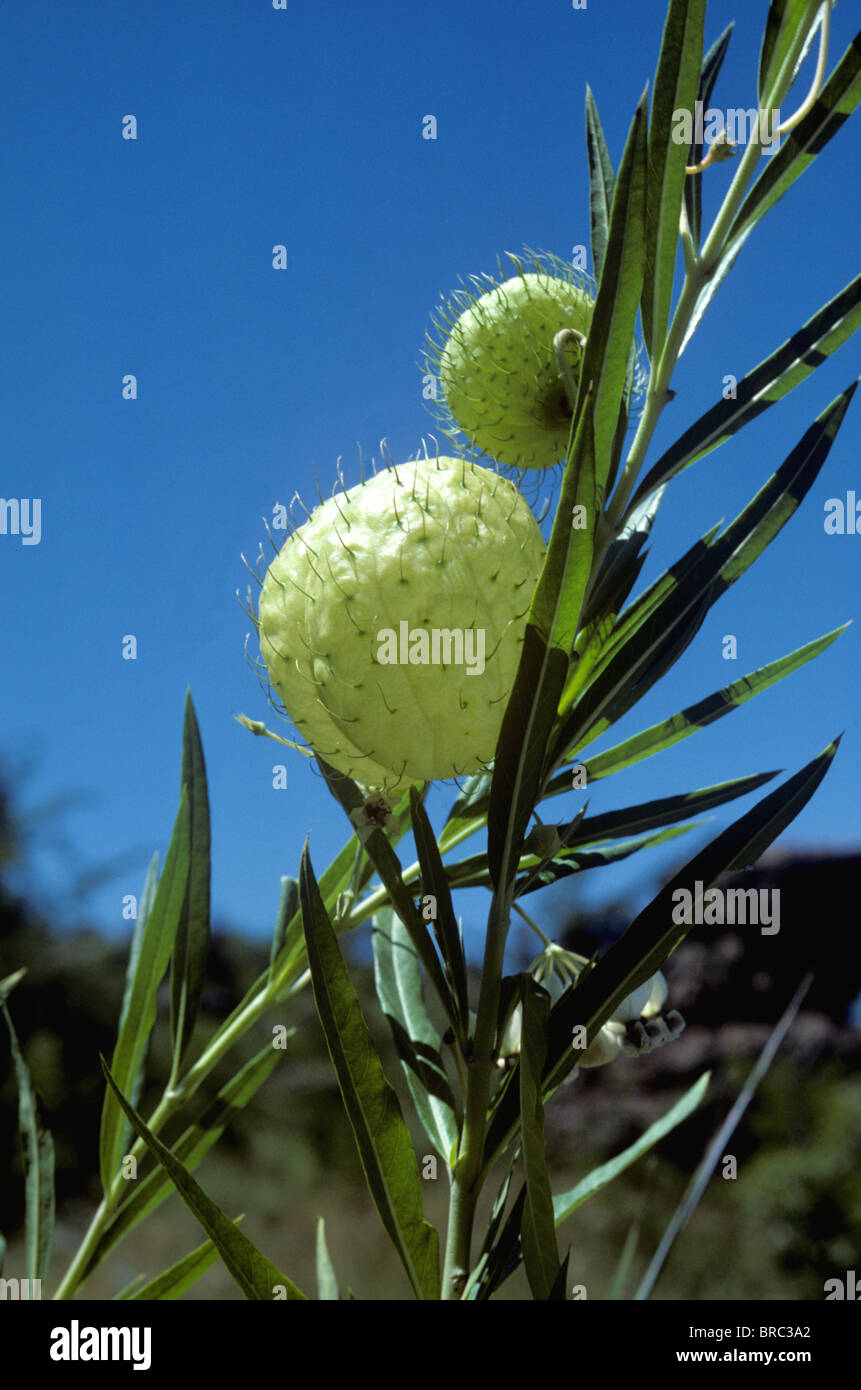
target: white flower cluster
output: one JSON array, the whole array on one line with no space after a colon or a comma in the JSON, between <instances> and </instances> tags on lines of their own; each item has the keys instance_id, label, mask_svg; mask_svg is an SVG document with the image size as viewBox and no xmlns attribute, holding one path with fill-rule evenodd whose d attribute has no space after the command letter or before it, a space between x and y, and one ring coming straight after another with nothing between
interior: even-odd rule
<instances>
[{"instance_id":1,"label":"white flower cluster","mask_svg":"<svg viewBox=\"0 0 861 1390\"><path fill-rule=\"evenodd\" d=\"M678 1010L662 1012L667 995L667 984L662 972L658 971L623 1000L577 1062L582 1068L606 1065L620 1055L635 1056L647 1053L679 1036L686 1025ZM551 943L529 967L529 971L548 992L554 1004L576 979L588 961ZM504 1028L497 1055L497 1065L504 1070L520 1053L522 1028L522 1007L519 1002L513 1009Z\"/></svg>"}]
</instances>

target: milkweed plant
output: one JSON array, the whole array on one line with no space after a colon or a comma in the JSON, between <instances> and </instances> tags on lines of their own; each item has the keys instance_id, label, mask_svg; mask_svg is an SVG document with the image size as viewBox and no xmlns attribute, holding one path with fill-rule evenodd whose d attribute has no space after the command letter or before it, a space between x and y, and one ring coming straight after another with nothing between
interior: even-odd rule
<instances>
[{"instance_id":1,"label":"milkweed plant","mask_svg":"<svg viewBox=\"0 0 861 1390\"><path fill-rule=\"evenodd\" d=\"M248 1299L304 1299L308 1296L219 1209L191 1174L230 1120L261 1088L284 1050L271 1038L191 1120L189 1108L217 1064L277 1006L279 1016L309 983L371 1197L417 1299L489 1300L522 1262L535 1300L585 1297L589 1271L569 1269L559 1227L696 1108L709 1085L707 1073L631 1147L559 1194L547 1165L543 1109L583 1070L673 1044L684 1026L661 970L697 916L677 908L685 892L700 910L720 874L752 864L805 806L835 758L837 739L713 839L673 877L602 956L586 960L546 938L529 907L547 885L674 837L698 814L756 790L776 774L757 774L600 815L588 814L588 789L695 734L823 653L844 629L837 628L595 755L587 750L673 668L715 603L748 570L789 521L822 470L855 389L854 382L823 410L733 521L714 526L633 599L652 527L671 481L780 401L844 343L859 325L861 277L855 278L653 460L649 453L679 359L749 236L825 148L861 98L861 45L856 39L829 74L830 3L771 1L761 45L749 135L702 125L731 37L731 25L703 56L706 0L669 0L655 79L636 105L618 168L614 167L591 91L585 92L592 271L531 250L499 258L498 273L469 277L436 314L423 365L444 440L347 483L339 469L332 496L294 521L249 598L265 685L296 738L239 715L249 730L314 759L345 821L346 845L321 875L306 843L296 877L283 877L269 967L202 1048L193 1045L209 944L210 829L205 757L190 695L185 710L180 808L162 872L153 860L137 916L115 1049L108 1065L99 1143L103 1200L53 1296L72 1299L101 1261L175 1189L203 1226L206 1242L149 1283L120 1292L122 1299L177 1298L219 1255ZM28 1275L46 1276L54 1216L52 1140L14 1031L8 999L22 971L0 985L19 1090L26 1187ZM413 1112L411 1130L375 1047L339 939L371 922L376 996L391 1027ZM159 984L169 970L171 1067L159 1101L146 1117L138 1109ZM468 961L454 896L466 886L488 894L483 960ZM506 944L515 913L535 930L537 955L528 970L505 974ZM423 1214L423 1181L429 1161L449 1183L447 1229L438 1231ZM637 1297L647 1297L679 1223L689 1215L717 1158L707 1155ZM529 480L555 469L557 506L547 542L529 501ZM317 1244L319 1298L342 1297L320 1221ZM424 804L431 783L450 793L449 812L437 833ZM727 188L710 228L703 225L702 181ZM801 985L748 1086L754 1085L801 1002ZM790 116L781 105L806 64L810 91ZM187 1113L187 1127L169 1147L159 1135ZM411 834L417 858L405 867L398 846ZM460 858L460 845L477 837L484 847Z\"/></svg>"}]
</instances>

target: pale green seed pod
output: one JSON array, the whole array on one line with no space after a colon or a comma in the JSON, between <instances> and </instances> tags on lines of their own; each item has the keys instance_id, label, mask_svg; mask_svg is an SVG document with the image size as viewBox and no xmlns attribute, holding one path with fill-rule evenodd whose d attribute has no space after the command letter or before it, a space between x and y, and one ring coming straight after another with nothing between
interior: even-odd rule
<instances>
[{"instance_id":1,"label":"pale green seed pod","mask_svg":"<svg viewBox=\"0 0 861 1390\"><path fill-rule=\"evenodd\" d=\"M503 715L520 659L526 617L545 551L540 529L525 499L508 479L462 459L436 456L393 467L321 504L285 544L269 568L260 593L257 624L262 658L285 711L313 750L333 766L368 787L396 790L412 784L476 772L493 759Z\"/></svg>"},{"instance_id":2,"label":"pale green seed pod","mask_svg":"<svg viewBox=\"0 0 861 1390\"><path fill-rule=\"evenodd\" d=\"M489 286L479 298L460 292L444 310L441 318L449 331L428 360L445 394L445 403L457 426L477 448L504 464L523 469L545 469L563 461L568 448L572 414L572 394L576 394L594 306L586 277L551 257L534 260L535 270L524 272L513 256L520 273L499 284L489 277L473 277L477 287ZM561 347L566 366L563 375L553 341L562 330L571 330Z\"/></svg>"}]
</instances>

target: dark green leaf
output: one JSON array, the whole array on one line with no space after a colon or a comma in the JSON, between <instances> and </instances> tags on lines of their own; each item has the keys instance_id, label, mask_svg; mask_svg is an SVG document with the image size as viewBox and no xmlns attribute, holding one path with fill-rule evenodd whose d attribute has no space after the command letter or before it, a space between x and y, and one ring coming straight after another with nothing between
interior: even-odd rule
<instances>
[{"instance_id":1,"label":"dark green leaf","mask_svg":"<svg viewBox=\"0 0 861 1390\"><path fill-rule=\"evenodd\" d=\"M669 718L658 723L586 761L588 784L623 770L660 752L728 714L755 696L778 682L823 652L848 627L849 623L754 671ZM560 794L571 790L571 771L567 770L551 780L546 789L546 796Z\"/></svg>"},{"instance_id":2,"label":"dark green leaf","mask_svg":"<svg viewBox=\"0 0 861 1390\"><path fill-rule=\"evenodd\" d=\"M547 1025L550 1008L550 997L527 973L520 976L523 1023L520 1062L521 1145L524 1165L526 1193L521 1226L521 1239L527 1276L535 1300L548 1301L557 1278L560 1262L556 1241L554 1215L544 1136L544 1121L540 1082L547 1044Z\"/></svg>"},{"instance_id":3,"label":"dark green leaf","mask_svg":"<svg viewBox=\"0 0 861 1390\"><path fill-rule=\"evenodd\" d=\"M433 920L440 952L447 968L458 1006L461 1023L465 1026L468 1020L469 1005L465 957L449 888L436 838L422 802L413 789L411 796L412 826L421 873L421 896L430 895L436 899L436 914Z\"/></svg>"},{"instance_id":4,"label":"dark green leaf","mask_svg":"<svg viewBox=\"0 0 861 1390\"><path fill-rule=\"evenodd\" d=\"M559 1061L564 1058L563 1076L577 1060L569 1046L572 1026L586 1023L589 1043L626 996L658 971L691 929L692 923L674 920L679 915L675 897L679 889L693 891L695 884L702 883L704 892L723 874L752 864L803 809L824 777L838 748L839 738L790 779L744 814L690 861L636 918L620 940L606 952L585 980L560 1001L551 1014L546 1083L560 1080Z\"/></svg>"},{"instance_id":5,"label":"dark green leaf","mask_svg":"<svg viewBox=\"0 0 861 1390\"><path fill-rule=\"evenodd\" d=\"M166 970L181 917L188 883L190 846L190 815L187 789L183 787L174 831L152 908L145 922L131 988L126 994L126 1003L112 1060L112 1071L116 1071L120 1088L132 1091L155 1019L157 990ZM106 1092L101 1122L100 1159L102 1182L106 1195L118 1176L125 1131L122 1109L109 1087Z\"/></svg>"},{"instance_id":6,"label":"dark green leaf","mask_svg":"<svg viewBox=\"0 0 861 1390\"><path fill-rule=\"evenodd\" d=\"M375 827L365 836L364 847L389 895L390 902L404 924L422 963L453 1025L458 1027L458 1011L457 1000L442 969L426 924L416 909L411 892L403 882L402 867L384 831ZM317 762L330 790L347 814L360 813L366 801L356 784L318 756ZM305 930L307 943L307 924Z\"/></svg>"},{"instance_id":7,"label":"dark green leaf","mask_svg":"<svg viewBox=\"0 0 861 1390\"><path fill-rule=\"evenodd\" d=\"M670 645L679 634L680 651L688 643L708 610L757 559L794 513L822 468L858 383L853 383L822 412L773 476L725 531L707 544L699 542L678 565L670 568L645 595L621 615L613 645L615 653L589 686L556 741L554 757L557 764L591 732L592 739L618 718L655 682L654 661L669 650L672 660L663 660L664 671L675 659Z\"/></svg>"},{"instance_id":8,"label":"dark green leaf","mask_svg":"<svg viewBox=\"0 0 861 1390\"><path fill-rule=\"evenodd\" d=\"M154 852L140 898L126 970L123 998L118 1029L118 1037L122 1034L129 1013L144 931L154 903L158 885L158 853ZM147 1039L139 1055L136 1072L129 1088L130 1101L134 1106L138 1105L141 1094L149 1049L149 1039ZM118 1151L125 1154L132 1141L133 1130L123 1116L122 1138ZM106 1104L110 1093L106 1089Z\"/></svg>"},{"instance_id":9,"label":"dark green leaf","mask_svg":"<svg viewBox=\"0 0 861 1390\"><path fill-rule=\"evenodd\" d=\"M712 93L726 54L734 25L732 21L707 52L702 65L697 96L703 112L709 109ZM702 183L703 174L687 175L684 187L686 210L694 247L699 248L701 235ZM695 137L688 154L687 164L694 167L702 160L703 146Z\"/></svg>"},{"instance_id":10,"label":"dark green leaf","mask_svg":"<svg viewBox=\"0 0 861 1390\"><path fill-rule=\"evenodd\" d=\"M387 1080L345 966L313 872L306 843L300 867L300 894L315 1001L370 1191L384 1225L406 1269L412 1286L418 1298L439 1299L440 1293L438 1238L435 1229L424 1220L420 1180L415 1155L396 1095Z\"/></svg>"},{"instance_id":11,"label":"dark green leaf","mask_svg":"<svg viewBox=\"0 0 861 1390\"><path fill-rule=\"evenodd\" d=\"M858 276L806 323L778 349L737 383L735 399L721 399L692 425L661 457L639 485L631 505L635 508L670 479L723 443L746 424L785 396L844 344L861 324L861 276Z\"/></svg>"},{"instance_id":12,"label":"dark green leaf","mask_svg":"<svg viewBox=\"0 0 861 1390\"><path fill-rule=\"evenodd\" d=\"M683 794L658 799L583 819L576 834L566 842L567 849L601 842L607 839L637 833L676 823L748 794L776 776L776 771L743 777Z\"/></svg>"},{"instance_id":13,"label":"dark green leaf","mask_svg":"<svg viewBox=\"0 0 861 1390\"><path fill-rule=\"evenodd\" d=\"M105 1076L120 1105L138 1134L165 1169L183 1201L216 1245L225 1265L248 1300L269 1301L283 1296L288 1300L305 1300L305 1295L271 1262L257 1249L207 1195L178 1159L160 1142L122 1095L103 1057L102 1065Z\"/></svg>"},{"instance_id":14,"label":"dark green leaf","mask_svg":"<svg viewBox=\"0 0 861 1390\"><path fill-rule=\"evenodd\" d=\"M692 892L694 883L702 882L704 892L724 873L749 860L752 847L760 854L801 811L825 775L838 746L838 739L785 783L726 829L689 862L637 917L619 941L611 947L587 975L585 971L574 989L568 990L551 1011L547 1057L542 1084L543 1094L555 1089L577 1062L570 1044L573 1026L586 1026L589 1043L623 1000L661 967L691 929L691 924L674 921L674 894L681 888ZM486 1138L485 1161L489 1161L510 1142L516 1130L517 1110L509 1089L496 1110Z\"/></svg>"},{"instance_id":15,"label":"dark green leaf","mask_svg":"<svg viewBox=\"0 0 861 1390\"><path fill-rule=\"evenodd\" d=\"M210 942L210 814L205 762L197 719L189 690L186 699L183 734L182 783L187 792L189 811L189 849L190 857L187 890L176 938L171 970L171 1029L174 1063L177 1069L188 1048L198 1015Z\"/></svg>"},{"instance_id":16,"label":"dark green leaf","mask_svg":"<svg viewBox=\"0 0 861 1390\"><path fill-rule=\"evenodd\" d=\"M482 1300L489 1296L493 1272L490 1261L497 1235L509 1194L514 1169L520 1154L519 1145L514 1151L508 1168L494 1203L482 1243L480 1255L462 1295L463 1301L473 1301ZM515 1227L519 1232L520 1213ZM521 1193L525 1197L525 1189L521 1187Z\"/></svg>"},{"instance_id":17,"label":"dark green leaf","mask_svg":"<svg viewBox=\"0 0 861 1390\"><path fill-rule=\"evenodd\" d=\"M590 397L588 393L565 470L560 501L543 566L533 598L526 627L521 658L496 749L488 810L488 863L493 884L504 893L514 876L523 838L539 794L544 761L568 667L569 653L578 628L594 552L594 527L602 503L595 484L595 460ZM583 529L572 527L573 506L585 506L588 525Z\"/></svg>"},{"instance_id":18,"label":"dark green leaf","mask_svg":"<svg viewBox=\"0 0 861 1390\"><path fill-rule=\"evenodd\" d=\"M55 1221L54 1158L53 1139L47 1125L41 1100L35 1089L4 997L0 997L0 1005L8 1028L18 1092L19 1131L24 1159L25 1183L25 1221L27 1264L27 1276L30 1281L47 1279ZM9 993L23 972L19 972L3 982Z\"/></svg>"},{"instance_id":19,"label":"dark green leaf","mask_svg":"<svg viewBox=\"0 0 861 1390\"><path fill-rule=\"evenodd\" d=\"M600 848L561 851L551 859L543 860L535 855L522 855L519 867L522 875L515 883L515 896L519 896L576 873L619 861L644 848L650 847L696 828L699 822L680 828L672 828ZM478 854L452 865L449 871L453 888L486 887L490 885L485 855Z\"/></svg>"},{"instance_id":20,"label":"dark green leaf","mask_svg":"<svg viewBox=\"0 0 861 1390\"><path fill-rule=\"evenodd\" d=\"M654 85L648 141L648 175L646 183L644 280L641 305L643 333L650 360L655 361L662 350L669 319L679 238L679 223L686 175L685 170L689 146L673 139L676 111L693 112L702 60L706 0L670 0L664 27L661 50Z\"/></svg>"},{"instance_id":21,"label":"dark green leaf","mask_svg":"<svg viewBox=\"0 0 861 1390\"><path fill-rule=\"evenodd\" d=\"M591 241L594 274L596 282L600 281L606 249L615 179L615 175L597 109L591 89L587 83L586 92L586 121L587 151L590 179Z\"/></svg>"},{"instance_id":22,"label":"dark green leaf","mask_svg":"<svg viewBox=\"0 0 861 1390\"><path fill-rule=\"evenodd\" d=\"M238 1072L220 1091L197 1121L187 1129L172 1146L172 1153L192 1172L218 1140L229 1122L240 1112L256 1093L283 1054L269 1043ZM119 1206L94 1249L81 1274L83 1280L110 1251L173 1191L172 1181L162 1167L157 1166L139 1179Z\"/></svg>"},{"instance_id":23,"label":"dark green leaf","mask_svg":"<svg viewBox=\"0 0 861 1390\"><path fill-rule=\"evenodd\" d=\"M579 396L574 418L578 426L583 411L591 411L593 421L589 452L594 448L596 489L603 498L611 467L612 445L627 377L631 347L635 339L635 324L643 284L647 146L647 91L643 92L633 118L614 190L606 252L581 370ZM560 508L564 521L570 532L570 511L563 513L565 478ZM543 632L542 613L538 608L535 619Z\"/></svg>"},{"instance_id":24,"label":"dark green leaf","mask_svg":"<svg viewBox=\"0 0 861 1390\"><path fill-rule=\"evenodd\" d=\"M780 149L768 159L764 170L745 198L732 224L724 254L736 252L752 229L814 161L852 113L861 98L861 31L850 44L810 111L786 137Z\"/></svg>"}]
</instances>

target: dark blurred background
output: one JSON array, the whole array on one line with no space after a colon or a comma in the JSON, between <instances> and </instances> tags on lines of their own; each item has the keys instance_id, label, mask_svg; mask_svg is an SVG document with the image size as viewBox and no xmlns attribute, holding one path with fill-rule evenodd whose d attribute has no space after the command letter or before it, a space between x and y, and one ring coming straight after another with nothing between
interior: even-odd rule
<instances>
[{"instance_id":1,"label":"dark blurred background","mask_svg":"<svg viewBox=\"0 0 861 1390\"><path fill-rule=\"evenodd\" d=\"M861 1248L861 1033L851 1008L861 988L855 898L861 853L771 853L752 871L726 878L721 885L781 890L781 930L765 937L756 928L698 927L667 963L669 1005L682 1011L688 1025L680 1040L650 1055L591 1070L559 1092L546 1113L553 1190L563 1191L633 1140L709 1068L713 1076L701 1109L610 1187L582 1206L560 1230L560 1248L571 1247L570 1282L586 1284L589 1298L607 1298L627 1235L637 1229L636 1251L625 1293L630 1297L696 1165L805 972L816 975L801 1012L726 1151L737 1158L738 1179L725 1180L719 1166L689 1226L677 1242L653 1296L659 1299L822 1299L824 1281L857 1266ZM243 1211L246 1233L310 1295L315 1296L314 1247L317 1217L325 1216L330 1251L342 1287L361 1299L410 1299L411 1293L368 1195L309 990L272 1012L215 1071L197 1098L198 1110L282 1022L298 1030L271 1077L195 1173L204 1188L232 1217ZM8 789L0 789L0 979L25 965L28 973L10 997L10 1009L56 1145L58 1218L48 1297L75 1250L99 1200L98 1135L103 1089L98 1053L110 1057L123 990L127 950L89 930L55 932L45 914L10 886L9 873L25 852ZM203 1240L203 1232L173 1195L87 1281L84 1297L109 1299L139 1273L151 1278ZM23 1276L23 1171L17 1129L17 1095L5 1026L0 1031L0 1227L9 1242L5 1274ZM268 949L216 924L199 1029L199 1048L267 964ZM375 1000L366 929L343 941L370 1027L414 1135L419 1156L430 1149L413 1116L388 1029ZM602 914L557 921L555 939L584 954L608 946L632 916L621 902ZM218 1262L185 1297L220 1300L242 1298L239 1290ZM148 1075L161 1081L167 1076L167 997L164 985ZM424 1183L427 1216L441 1227L445 1216L445 1176ZM539 949L525 927L515 932L510 968L524 969ZM521 1270L502 1289L503 1298L529 1298ZM159 1092L152 1085L141 1098L144 1114Z\"/></svg>"}]
</instances>

